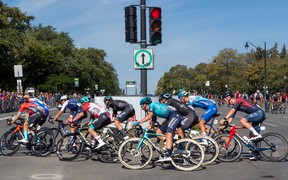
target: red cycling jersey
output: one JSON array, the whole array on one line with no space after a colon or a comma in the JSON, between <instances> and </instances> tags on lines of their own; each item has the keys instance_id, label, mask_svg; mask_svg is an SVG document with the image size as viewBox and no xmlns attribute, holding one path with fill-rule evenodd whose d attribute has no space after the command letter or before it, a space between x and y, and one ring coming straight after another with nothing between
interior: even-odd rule
<instances>
[{"instance_id":1,"label":"red cycling jersey","mask_svg":"<svg viewBox=\"0 0 288 180\"><path fill-rule=\"evenodd\" d=\"M83 112L84 112L88 111L91 115L91 119L94 119L95 117L97 118L101 115L99 114L106 113L107 113L108 117L110 117L110 115L103 107L98 104L94 103L84 103L82 110L83 108Z\"/></svg>"},{"instance_id":2,"label":"red cycling jersey","mask_svg":"<svg viewBox=\"0 0 288 180\"><path fill-rule=\"evenodd\" d=\"M40 110L43 112L43 110L39 107L36 105L32 103L23 103L20 107L20 109L18 111L19 114L22 114L22 112L26 111L30 116Z\"/></svg>"}]
</instances>

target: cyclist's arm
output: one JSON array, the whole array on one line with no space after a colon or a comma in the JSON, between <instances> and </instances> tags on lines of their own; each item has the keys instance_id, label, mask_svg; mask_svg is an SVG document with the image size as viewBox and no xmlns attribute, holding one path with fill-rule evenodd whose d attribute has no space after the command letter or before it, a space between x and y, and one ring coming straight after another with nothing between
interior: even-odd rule
<instances>
[{"instance_id":1,"label":"cyclist's arm","mask_svg":"<svg viewBox=\"0 0 288 180\"><path fill-rule=\"evenodd\" d=\"M153 117L153 112L149 112L144 118L139 121L139 124L143 123L149 120Z\"/></svg>"},{"instance_id":2,"label":"cyclist's arm","mask_svg":"<svg viewBox=\"0 0 288 180\"><path fill-rule=\"evenodd\" d=\"M19 117L20 119L21 113L21 112L18 112L17 115L12 118L11 124L13 124Z\"/></svg>"},{"instance_id":3,"label":"cyclist's arm","mask_svg":"<svg viewBox=\"0 0 288 180\"><path fill-rule=\"evenodd\" d=\"M77 117L74 117L72 121L78 120L79 119L84 116L84 112L83 111L81 112L80 113L75 116Z\"/></svg>"}]
</instances>

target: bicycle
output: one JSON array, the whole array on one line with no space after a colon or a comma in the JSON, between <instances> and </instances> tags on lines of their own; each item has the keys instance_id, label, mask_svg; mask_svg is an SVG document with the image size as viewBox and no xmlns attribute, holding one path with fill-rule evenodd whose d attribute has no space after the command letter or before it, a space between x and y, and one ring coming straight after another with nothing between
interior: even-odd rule
<instances>
[{"instance_id":1,"label":"bicycle","mask_svg":"<svg viewBox=\"0 0 288 180\"><path fill-rule=\"evenodd\" d=\"M266 100L265 105L265 112L269 113L270 107L270 100Z\"/></svg>"},{"instance_id":2,"label":"bicycle","mask_svg":"<svg viewBox=\"0 0 288 180\"><path fill-rule=\"evenodd\" d=\"M236 130L239 129L247 129L242 126L237 126L233 124L225 124L225 128L230 127L230 134L221 134L215 138L216 141L219 145L220 149L220 153L218 159L225 162L230 162L234 161L239 158L243 151L243 144L247 147L249 151L259 155L259 158L263 157L262 158L267 161L277 161L277 162L285 160L288 154L288 143L286 139L281 135L277 133L273 132L269 132L262 135L262 139L254 142L250 141L247 137L243 136L243 137L238 134Z\"/></svg>"},{"instance_id":3,"label":"bicycle","mask_svg":"<svg viewBox=\"0 0 288 180\"><path fill-rule=\"evenodd\" d=\"M148 165L151 162L153 154L153 149L155 149L159 154L163 156L163 153L157 145L150 139L160 136L166 136L163 134L157 134L153 131L146 129L142 129L141 125L137 125L137 129L143 132L143 136L140 138L136 137L125 140L120 146L118 152L118 157L122 165L130 169L142 169ZM173 146L173 150L171 156L171 162L174 167L180 170L185 171L189 171L194 170L201 166L204 160L204 151L201 145L197 141L188 138L184 138L176 141Z\"/></svg>"},{"instance_id":4,"label":"bicycle","mask_svg":"<svg viewBox=\"0 0 288 180\"><path fill-rule=\"evenodd\" d=\"M54 141L54 136L50 129L46 127L41 127L37 122L29 125L28 143L22 145L25 145L27 150L33 154L33 155L43 157L49 155L52 151L54 147L55 142ZM16 123L16 127L12 127L11 129L4 133L0 140L0 150L3 156L11 156L15 154L20 148L21 142L17 141L24 138L24 136L22 132L23 130L23 125L25 121L23 118L19 118L20 122L14 122L15 125ZM7 125L11 125L11 120L13 119L7 119ZM33 136L30 131L34 131L35 133Z\"/></svg>"},{"instance_id":5,"label":"bicycle","mask_svg":"<svg viewBox=\"0 0 288 180\"><path fill-rule=\"evenodd\" d=\"M56 148L56 152L59 159L63 161L71 161L77 158L81 153L86 151L86 153L90 156L93 154L97 156L102 162L117 162L118 159L117 154L118 148L120 143L124 141L123 137L117 134L105 132L106 131L97 131L101 136L101 137L106 144L102 147L97 149L94 148L97 147L97 144L93 145L91 141L88 140L89 132L87 132L85 136L83 135L82 130L82 125L78 125L76 128L76 132L74 133L69 133L63 136L57 143Z\"/></svg>"},{"instance_id":6,"label":"bicycle","mask_svg":"<svg viewBox=\"0 0 288 180\"><path fill-rule=\"evenodd\" d=\"M277 114L279 109L279 106L278 102L273 102L271 108L271 113L273 114Z\"/></svg>"}]
</instances>

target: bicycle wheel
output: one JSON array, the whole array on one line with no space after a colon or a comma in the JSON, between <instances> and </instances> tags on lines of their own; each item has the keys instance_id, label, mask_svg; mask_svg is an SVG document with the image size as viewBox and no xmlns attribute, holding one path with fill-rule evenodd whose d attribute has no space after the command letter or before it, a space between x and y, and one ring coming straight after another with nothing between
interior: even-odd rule
<instances>
[{"instance_id":1,"label":"bicycle wheel","mask_svg":"<svg viewBox=\"0 0 288 180\"><path fill-rule=\"evenodd\" d=\"M16 133L13 132L15 128L11 129L2 135L1 139L0 140L0 150L2 155L7 156L11 156L15 154L19 149L21 144L22 143L18 142L18 137L19 139L20 133L19 135L17 131Z\"/></svg>"},{"instance_id":2,"label":"bicycle wheel","mask_svg":"<svg viewBox=\"0 0 288 180\"><path fill-rule=\"evenodd\" d=\"M103 140L106 144L103 148L101 148L98 156L101 161L106 163L110 163L117 162L118 160L118 150L120 145L124 140L124 139L121 135L117 134L108 134L108 136L104 137Z\"/></svg>"},{"instance_id":3,"label":"bicycle wheel","mask_svg":"<svg viewBox=\"0 0 288 180\"><path fill-rule=\"evenodd\" d=\"M42 128L44 129L40 129L32 139L31 142L31 150L34 155L39 157L43 157L48 155L52 152L53 152L55 144L55 140L53 132L48 128Z\"/></svg>"},{"instance_id":4,"label":"bicycle wheel","mask_svg":"<svg viewBox=\"0 0 288 180\"><path fill-rule=\"evenodd\" d=\"M263 137L261 141L256 144L257 146L260 150L258 151L262 158L263 157L265 160L270 161L281 161L285 160L288 154L288 143L286 139L281 135L277 133L271 132L263 135L261 136Z\"/></svg>"},{"instance_id":5,"label":"bicycle wheel","mask_svg":"<svg viewBox=\"0 0 288 180\"><path fill-rule=\"evenodd\" d=\"M183 171L191 171L197 169L203 163L204 159L204 151L200 144L196 141L192 139L185 138L176 141L173 147L173 150L171 156L172 161L171 162L175 168L176 168Z\"/></svg>"},{"instance_id":6,"label":"bicycle wheel","mask_svg":"<svg viewBox=\"0 0 288 180\"><path fill-rule=\"evenodd\" d=\"M202 165L206 165L210 164L216 160L219 155L219 147L216 141L212 138L208 136L197 136L193 138L193 139L200 143L204 151L205 155L204 160L202 164Z\"/></svg>"},{"instance_id":7,"label":"bicycle wheel","mask_svg":"<svg viewBox=\"0 0 288 180\"><path fill-rule=\"evenodd\" d=\"M143 140L142 142L140 138L132 138L125 140L120 146L118 152L118 157L122 165L123 165L127 168L132 169L141 169L148 165L151 161L153 152L152 147L147 141Z\"/></svg>"},{"instance_id":8,"label":"bicycle wheel","mask_svg":"<svg viewBox=\"0 0 288 180\"><path fill-rule=\"evenodd\" d=\"M57 155L60 160L69 161L76 159L80 154L83 150L84 145L83 142L84 142L81 137L74 133L71 133L64 135L58 142L56 146L56 151Z\"/></svg>"},{"instance_id":9,"label":"bicycle wheel","mask_svg":"<svg viewBox=\"0 0 288 180\"><path fill-rule=\"evenodd\" d=\"M218 144L219 148L219 154L218 159L224 162L230 162L234 161L239 158L242 153L243 149L243 145L242 144L238 138L234 136L233 137L229 143L230 144L226 144L228 139L229 139L229 134L222 134L216 137L215 136L215 140Z\"/></svg>"}]
</instances>

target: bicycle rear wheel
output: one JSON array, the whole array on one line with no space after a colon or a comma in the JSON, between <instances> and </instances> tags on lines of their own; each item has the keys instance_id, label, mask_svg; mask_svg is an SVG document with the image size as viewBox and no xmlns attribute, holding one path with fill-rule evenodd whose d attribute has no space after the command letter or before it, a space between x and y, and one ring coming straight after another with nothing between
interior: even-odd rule
<instances>
[{"instance_id":1,"label":"bicycle rear wheel","mask_svg":"<svg viewBox=\"0 0 288 180\"><path fill-rule=\"evenodd\" d=\"M174 147L173 145L173 149L171 157L172 161L171 162L175 168L176 168L183 171L191 171L196 169L201 166L204 160L204 151L200 144L196 141L192 139L185 138L176 141Z\"/></svg>"},{"instance_id":2,"label":"bicycle rear wheel","mask_svg":"<svg viewBox=\"0 0 288 180\"><path fill-rule=\"evenodd\" d=\"M22 143L18 142L18 137L19 139L20 134L17 133L19 132L14 133L13 131L15 128L14 129L10 129L10 130L3 134L0 140L0 150L2 155L7 156L11 156L15 154L19 149L21 144Z\"/></svg>"},{"instance_id":3,"label":"bicycle rear wheel","mask_svg":"<svg viewBox=\"0 0 288 180\"><path fill-rule=\"evenodd\" d=\"M118 152L118 157L122 165L123 165L127 168L132 169L141 169L148 165L151 161L153 152L152 147L146 140L142 141L142 143L140 138L131 138L126 140L120 145ZM140 141L141 143L143 144L139 145Z\"/></svg>"},{"instance_id":4,"label":"bicycle rear wheel","mask_svg":"<svg viewBox=\"0 0 288 180\"><path fill-rule=\"evenodd\" d=\"M31 150L34 155L39 157L43 157L48 155L52 152L53 152L55 144L55 140L53 132L50 129L46 128L42 128L44 129L40 129L32 139L31 141L32 147L31 145Z\"/></svg>"},{"instance_id":5,"label":"bicycle rear wheel","mask_svg":"<svg viewBox=\"0 0 288 180\"><path fill-rule=\"evenodd\" d=\"M203 149L205 154L203 163L202 164L202 165L206 165L210 164L216 160L219 155L219 147L216 141L212 138L208 136L197 136L193 138L193 139L200 143ZM207 143L204 142L207 141Z\"/></svg>"},{"instance_id":6,"label":"bicycle rear wheel","mask_svg":"<svg viewBox=\"0 0 288 180\"><path fill-rule=\"evenodd\" d=\"M73 133L69 133L65 135L58 141L58 142L56 146L56 152L59 159L65 161L70 161L76 159L80 154L83 150L84 145L83 142L84 142L78 134Z\"/></svg>"},{"instance_id":7,"label":"bicycle rear wheel","mask_svg":"<svg viewBox=\"0 0 288 180\"><path fill-rule=\"evenodd\" d=\"M261 141L257 143L257 148L260 148L259 153L265 160L270 161L275 161L273 162L281 161L285 160L288 154L288 143L286 139L281 135L277 133L271 132L269 133L263 134L262 137L263 137Z\"/></svg>"},{"instance_id":8,"label":"bicycle rear wheel","mask_svg":"<svg viewBox=\"0 0 288 180\"><path fill-rule=\"evenodd\" d=\"M101 161L106 163L110 163L117 162L118 160L118 150L120 145L124 140L124 139L121 135L117 134L108 134L108 136L104 137L103 140L106 144L103 148L100 148L99 156L98 156Z\"/></svg>"},{"instance_id":9,"label":"bicycle rear wheel","mask_svg":"<svg viewBox=\"0 0 288 180\"><path fill-rule=\"evenodd\" d=\"M234 136L233 137L229 143L229 144L225 145L228 140L230 135L228 134L222 134L216 137L215 136L215 140L218 144L219 148L219 154L218 159L224 162L230 162L234 161L240 157L242 153L243 149L243 146L239 139Z\"/></svg>"}]
</instances>

